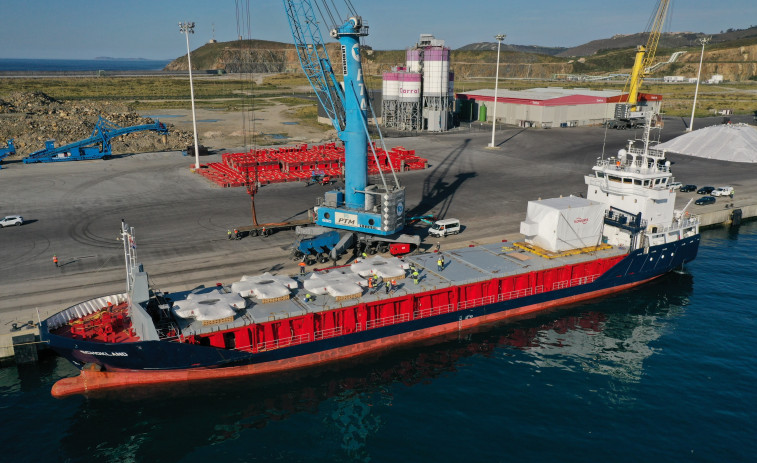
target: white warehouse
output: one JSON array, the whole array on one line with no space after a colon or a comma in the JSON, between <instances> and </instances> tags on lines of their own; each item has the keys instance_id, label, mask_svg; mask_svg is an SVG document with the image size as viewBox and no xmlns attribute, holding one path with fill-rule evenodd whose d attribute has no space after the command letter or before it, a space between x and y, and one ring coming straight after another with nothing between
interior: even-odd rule
<instances>
[{"instance_id":1,"label":"white warehouse","mask_svg":"<svg viewBox=\"0 0 757 463\"><path fill-rule=\"evenodd\" d=\"M497 91L497 109L496 114L498 122L523 127L537 127L541 128L566 127L589 125L600 125L605 121L614 117L615 105L627 101L628 95L618 91L606 90L594 90L578 88L567 89L559 87L549 87L516 91L503 89ZM478 120L491 122L494 114L494 89L485 89L456 94L462 121ZM640 105L654 108L659 111L663 96L652 94L639 94Z\"/></svg>"}]
</instances>

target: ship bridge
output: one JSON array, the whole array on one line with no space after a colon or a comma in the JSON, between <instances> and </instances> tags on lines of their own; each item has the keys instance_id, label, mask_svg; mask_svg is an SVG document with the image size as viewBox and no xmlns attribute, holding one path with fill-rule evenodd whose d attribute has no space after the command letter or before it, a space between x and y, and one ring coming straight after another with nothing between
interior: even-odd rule
<instances>
[{"instance_id":1,"label":"ship bridge","mask_svg":"<svg viewBox=\"0 0 757 463\"><path fill-rule=\"evenodd\" d=\"M630 216L639 216L646 224L647 230L651 232L670 225L673 220L676 193L671 186L674 179L671 170L671 163L665 159L665 151L649 146L649 123L640 146L635 146L632 139L626 148L619 151L617 157L599 158L592 170L592 174L585 176L585 182L588 188L587 198L605 204L606 208L625 211ZM609 235L617 235L608 241L613 244L625 244L631 241L627 230L617 229L617 233L607 230Z\"/></svg>"}]
</instances>

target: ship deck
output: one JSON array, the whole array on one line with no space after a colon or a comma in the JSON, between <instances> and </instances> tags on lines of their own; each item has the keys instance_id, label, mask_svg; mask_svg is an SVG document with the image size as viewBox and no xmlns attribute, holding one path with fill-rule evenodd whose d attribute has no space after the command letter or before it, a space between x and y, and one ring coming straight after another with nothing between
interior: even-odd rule
<instances>
[{"instance_id":1,"label":"ship deck","mask_svg":"<svg viewBox=\"0 0 757 463\"><path fill-rule=\"evenodd\" d=\"M273 321L346 307L446 288L553 268L623 255L629 251L625 248L613 247L570 255L545 256L523 250L508 243L495 243L442 252L445 260L443 271L437 268L438 253L427 253L403 257L405 263L414 265L420 274L418 285L409 277L397 279L397 287L387 295L383 283L375 288L364 287L360 297L343 300L339 300L329 295L319 295L305 303L305 291L302 282L310 275L298 276L298 288L291 291L291 299L267 303L259 303L249 297L246 309L239 310L233 319L210 324L195 319L174 317L183 336L200 335L221 331L231 330L256 323ZM190 291L167 294L174 302L186 299ZM214 291L215 286L200 291Z\"/></svg>"}]
</instances>

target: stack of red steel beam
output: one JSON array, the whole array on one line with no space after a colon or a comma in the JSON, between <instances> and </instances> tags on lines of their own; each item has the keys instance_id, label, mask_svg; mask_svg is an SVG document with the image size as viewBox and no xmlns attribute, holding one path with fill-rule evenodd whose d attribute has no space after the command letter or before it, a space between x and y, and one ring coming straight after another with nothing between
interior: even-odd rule
<instances>
[{"instance_id":1,"label":"stack of red steel beam","mask_svg":"<svg viewBox=\"0 0 757 463\"><path fill-rule=\"evenodd\" d=\"M222 163L215 162L202 165L199 173L220 186L225 187L243 186L254 181L264 184L307 180L316 176L325 176L333 179L342 177L345 154L343 146L337 146L334 142L321 145L310 146L306 144L290 147L255 149L245 153L226 153L222 155ZM414 150L408 150L402 147L394 147L388 152L374 145L373 149L368 149L368 174L376 174L380 171L387 172L394 170L420 170L427 168L427 160L416 156Z\"/></svg>"}]
</instances>

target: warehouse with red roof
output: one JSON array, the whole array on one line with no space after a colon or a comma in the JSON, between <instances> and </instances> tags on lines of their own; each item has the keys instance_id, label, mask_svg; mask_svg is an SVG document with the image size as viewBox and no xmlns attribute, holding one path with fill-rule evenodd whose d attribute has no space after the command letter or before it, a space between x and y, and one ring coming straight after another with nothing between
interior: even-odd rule
<instances>
[{"instance_id":1,"label":"warehouse with red roof","mask_svg":"<svg viewBox=\"0 0 757 463\"><path fill-rule=\"evenodd\" d=\"M496 116L498 122L523 127L551 128L556 127L571 127L589 125L600 125L614 117L616 104L628 101L628 94L613 90L593 90L582 88L547 87L524 90L513 90L501 89L497 91ZM459 107L460 121L465 122L478 120L492 122L494 117L495 91L491 89L483 89L455 94ZM663 96L654 94L639 94L640 105L659 111Z\"/></svg>"}]
</instances>

